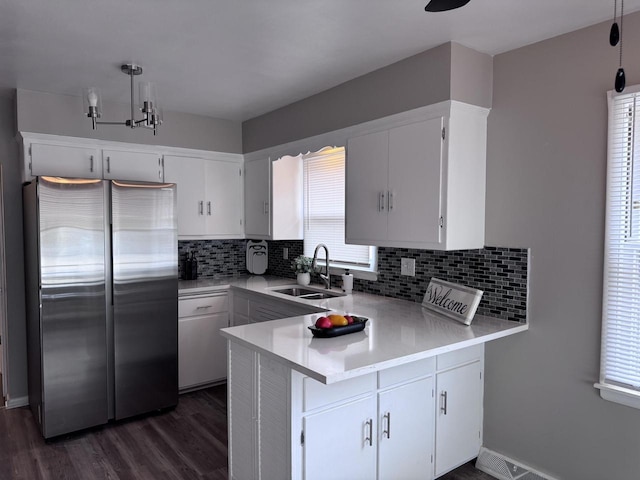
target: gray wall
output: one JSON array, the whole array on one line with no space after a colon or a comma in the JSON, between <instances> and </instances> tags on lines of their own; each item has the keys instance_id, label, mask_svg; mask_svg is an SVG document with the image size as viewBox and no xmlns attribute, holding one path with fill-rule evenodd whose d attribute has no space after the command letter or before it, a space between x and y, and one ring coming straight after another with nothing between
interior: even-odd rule
<instances>
[{"instance_id":1,"label":"gray wall","mask_svg":"<svg viewBox=\"0 0 640 480\"><path fill-rule=\"evenodd\" d=\"M177 112L164 112L164 120L158 131L158 135L154 136L152 131L144 129L131 129L124 126L99 125L96 131L92 130L90 120L83 115L82 97L60 95L17 89L17 103L18 131L32 132L143 144L159 145L207 150L232 153L242 153L241 124L237 122ZM102 121L123 121L130 116L130 105L104 102Z\"/></svg>"},{"instance_id":2,"label":"gray wall","mask_svg":"<svg viewBox=\"0 0 640 480\"><path fill-rule=\"evenodd\" d=\"M16 125L15 114L15 89L0 88L0 162L3 174L4 225L5 237L6 261L5 267L7 302L7 338L2 339L3 347L7 349L8 362L3 373L8 375L8 393L11 399L27 395L26 334L25 320L22 217L22 195L20 169L18 161L19 146L15 140Z\"/></svg>"},{"instance_id":3,"label":"gray wall","mask_svg":"<svg viewBox=\"0 0 640 480\"><path fill-rule=\"evenodd\" d=\"M492 58L455 43L447 43L377 70L290 105L244 122L242 127L243 149L246 153L312 136L427 105L451 99L463 101L486 107L491 106Z\"/></svg>"},{"instance_id":4,"label":"gray wall","mask_svg":"<svg viewBox=\"0 0 640 480\"><path fill-rule=\"evenodd\" d=\"M489 344L486 352L485 445L564 480L637 479L640 475L640 411L602 400L592 384L598 380L599 370L606 172L607 114L606 92L612 89L619 53L608 45L608 22L494 57L494 105L489 117L488 134L486 240L489 245L531 246L530 291L530 332ZM624 58L628 85L640 83L640 13L624 18Z\"/></svg>"}]
</instances>

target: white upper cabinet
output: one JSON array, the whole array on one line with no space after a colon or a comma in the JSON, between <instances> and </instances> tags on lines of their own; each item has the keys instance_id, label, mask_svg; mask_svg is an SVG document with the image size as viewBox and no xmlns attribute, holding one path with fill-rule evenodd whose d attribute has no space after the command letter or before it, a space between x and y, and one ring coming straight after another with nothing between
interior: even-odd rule
<instances>
[{"instance_id":1,"label":"white upper cabinet","mask_svg":"<svg viewBox=\"0 0 640 480\"><path fill-rule=\"evenodd\" d=\"M178 218L178 234L180 238L206 239L225 238L240 238L244 235L243 224L243 188L242 165L240 161L222 161L202 158L164 155L164 181L177 184Z\"/></svg>"},{"instance_id":2,"label":"white upper cabinet","mask_svg":"<svg viewBox=\"0 0 640 480\"><path fill-rule=\"evenodd\" d=\"M30 176L38 176L43 175L82 178L102 178L102 161L99 149L88 147L32 143L25 147L25 162L26 170L24 179L28 180Z\"/></svg>"},{"instance_id":3,"label":"white upper cabinet","mask_svg":"<svg viewBox=\"0 0 640 480\"><path fill-rule=\"evenodd\" d=\"M160 153L155 153L119 150L102 150L102 178L106 179L154 182L163 182L163 171Z\"/></svg>"},{"instance_id":4,"label":"white upper cabinet","mask_svg":"<svg viewBox=\"0 0 640 480\"><path fill-rule=\"evenodd\" d=\"M205 170L207 186L206 214L207 232L215 232L232 235L237 238L244 236L243 221L244 212L243 205L243 186L242 165L238 163L215 161L207 161Z\"/></svg>"},{"instance_id":5,"label":"white upper cabinet","mask_svg":"<svg viewBox=\"0 0 640 480\"><path fill-rule=\"evenodd\" d=\"M23 138L24 164L23 181L28 182L34 177L44 175L77 178L106 179L128 181L163 182L164 173L160 153L152 147L104 142L94 140L41 134L22 134Z\"/></svg>"},{"instance_id":6,"label":"white upper cabinet","mask_svg":"<svg viewBox=\"0 0 640 480\"><path fill-rule=\"evenodd\" d=\"M246 162L245 167L245 232L247 238L275 240L288 240L303 239L303 163L299 156L284 156L274 161L267 158Z\"/></svg>"},{"instance_id":7,"label":"white upper cabinet","mask_svg":"<svg viewBox=\"0 0 640 480\"><path fill-rule=\"evenodd\" d=\"M484 247L485 166L486 150L486 109L451 101L446 111L435 111L432 117L350 138L347 143L346 176L346 243L383 246L447 250Z\"/></svg>"},{"instance_id":8,"label":"white upper cabinet","mask_svg":"<svg viewBox=\"0 0 640 480\"><path fill-rule=\"evenodd\" d=\"M271 162L269 158L258 160L245 163L245 233L248 238L269 238L271 234L271 224L270 219L271 201L270 197L271 185Z\"/></svg>"}]
</instances>

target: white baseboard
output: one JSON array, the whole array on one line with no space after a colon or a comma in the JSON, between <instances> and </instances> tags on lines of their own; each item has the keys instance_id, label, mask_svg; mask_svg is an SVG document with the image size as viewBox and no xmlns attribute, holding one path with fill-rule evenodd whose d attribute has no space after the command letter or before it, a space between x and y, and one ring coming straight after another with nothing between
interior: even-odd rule
<instances>
[{"instance_id":1,"label":"white baseboard","mask_svg":"<svg viewBox=\"0 0 640 480\"><path fill-rule=\"evenodd\" d=\"M500 480L556 480L554 477L544 474L501 454L482 447L475 464L476 469L480 470Z\"/></svg>"},{"instance_id":2,"label":"white baseboard","mask_svg":"<svg viewBox=\"0 0 640 480\"><path fill-rule=\"evenodd\" d=\"M20 396L22 397L9 398L7 401L6 408L8 409L21 407L30 405L29 404L29 400L28 396Z\"/></svg>"}]
</instances>

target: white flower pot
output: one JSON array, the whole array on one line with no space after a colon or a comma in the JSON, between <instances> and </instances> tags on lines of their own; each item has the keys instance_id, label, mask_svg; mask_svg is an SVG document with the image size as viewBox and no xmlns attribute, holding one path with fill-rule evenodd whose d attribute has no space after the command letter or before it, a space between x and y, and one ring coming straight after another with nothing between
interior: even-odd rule
<instances>
[{"instance_id":1,"label":"white flower pot","mask_svg":"<svg viewBox=\"0 0 640 480\"><path fill-rule=\"evenodd\" d=\"M304 273L298 273L297 276L297 283L300 285L306 286L310 284L310 274L311 273L308 272Z\"/></svg>"}]
</instances>

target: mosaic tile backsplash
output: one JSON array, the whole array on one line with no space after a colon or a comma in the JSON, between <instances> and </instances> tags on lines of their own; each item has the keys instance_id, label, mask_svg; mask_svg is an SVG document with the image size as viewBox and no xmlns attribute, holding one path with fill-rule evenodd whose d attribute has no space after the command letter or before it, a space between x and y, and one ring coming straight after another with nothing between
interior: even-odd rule
<instances>
[{"instance_id":1,"label":"mosaic tile backsplash","mask_svg":"<svg viewBox=\"0 0 640 480\"><path fill-rule=\"evenodd\" d=\"M187 253L194 252L198 263L198 278L207 278L227 276L234 276L247 273L245 266L246 264L246 240L241 239L237 240L200 240L178 241L178 250L179 278L184 279L183 262Z\"/></svg>"},{"instance_id":2,"label":"mosaic tile backsplash","mask_svg":"<svg viewBox=\"0 0 640 480\"><path fill-rule=\"evenodd\" d=\"M479 289L485 292L477 310L478 314L520 322L526 322L527 305L528 249L488 247L476 250L448 251L450 252L411 249L378 247L378 267L379 273L377 282L358 279L354 279L354 290L413 301L421 303L429 281L433 277ZM414 258L416 263L416 277L400 275L401 258Z\"/></svg>"},{"instance_id":3,"label":"mosaic tile backsplash","mask_svg":"<svg viewBox=\"0 0 640 480\"><path fill-rule=\"evenodd\" d=\"M430 278L435 277L485 291L476 313L519 322L526 322L527 303L528 249L489 247L483 249L454 251L449 252L412 249L378 247L378 281L354 279L354 290L421 303ZM245 261L245 240L233 240L207 241L179 241L180 278L183 278L182 262L187 252L195 251L198 262L198 277L214 277L246 274ZM303 252L303 241L271 241L269 245L269 266L266 273L294 279L296 275L291 268L291 261ZM416 262L416 277L399 275L401 258L413 258ZM332 284L339 286L342 282L340 276L332 276ZM283 260L283 250L286 246L289 250L289 259Z\"/></svg>"}]
</instances>

